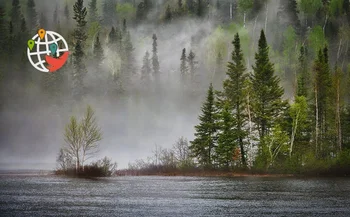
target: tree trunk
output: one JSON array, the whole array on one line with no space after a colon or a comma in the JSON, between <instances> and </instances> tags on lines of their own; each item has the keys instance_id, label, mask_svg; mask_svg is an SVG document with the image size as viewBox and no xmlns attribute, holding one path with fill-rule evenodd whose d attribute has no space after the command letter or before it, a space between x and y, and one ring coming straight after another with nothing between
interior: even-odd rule
<instances>
[{"instance_id":1,"label":"tree trunk","mask_svg":"<svg viewBox=\"0 0 350 217\"><path fill-rule=\"evenodd\" d=\"M300 112L300 110L299 110L296 116L295 125L293 129L292 135L291 137L291 141L289 153L291 159L291 157L293 149L294 142L297 129L298 124L298 120Z\"/></svg>"},{"instance_id":2,"label":"tree trunk","mask_svg":"<svg viewBox=\"0 0 350 217\"><path fill-rule=\"evenodd\" d=\"M247 97L247 109L248 117L249 133L248 140L250 152L251 152L251 151L253 147L252 146L251 138L250 140L252 133L252 120L250 108L250 97L249 92L248 90ZM249 162L252 158L251 153L249 155Z\"/></svg>"},{"instance_id":3,"label":"tree trunk","mask_svg":"<svg viewBox=\"0 0 350 217\"><path fill-rule=\"evenodd\" d=\"M325 22L323 28L323 32L325 35L325 28L327 24L328 18L328 14L326 14Z\"/></svg>"}]
</instances>

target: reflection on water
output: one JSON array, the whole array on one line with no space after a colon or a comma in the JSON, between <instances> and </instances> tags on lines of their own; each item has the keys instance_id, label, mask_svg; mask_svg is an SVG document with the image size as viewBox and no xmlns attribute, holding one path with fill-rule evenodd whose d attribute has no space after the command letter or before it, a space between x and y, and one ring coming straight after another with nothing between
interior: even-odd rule
<instances>
[{"instance_id":1,"label":"reflection on water","mask_svg":"<svg viewBox=\"0 0 350 217\"><path fill-rule=\"evenodd\" d=\"M88 180L64 178L51 176L30 176L0 175L0 216L113 216L224 216L335 216L350 216L350 179L305 179L283 178L207 178L185 177L119 177L101 180Z\"/></svg>"}]
</instances>

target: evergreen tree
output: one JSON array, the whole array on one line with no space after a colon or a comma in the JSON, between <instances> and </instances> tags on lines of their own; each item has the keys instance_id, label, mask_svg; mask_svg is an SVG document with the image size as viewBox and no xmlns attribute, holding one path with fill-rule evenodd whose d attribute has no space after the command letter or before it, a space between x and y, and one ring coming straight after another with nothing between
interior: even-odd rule
<instances>
[{"instance_id":1,"label":"evergreen tree","mask_svg":"<svg viewBox=\"0 0 350 217\"><path fill-rule=\"evenodd\" d=\"M151 70L150 56L148 51L147 50L143 59L143 64L141 70L141 79L145 81L150 80Z\"/></svg>"},{"instance_id":2,"label":"evergreen tree","mask_svg":"<svg viewBox=\"0 0 350 217\"><path fill-rule=\"evenodd\" d=\"M217 127L219 132L217 136L217 142L218 144L216 149L215 150L216 155L216 159L219 165L219 167L222 167L226 169L229 169L232 165L234 150L237 144L236 142L237 140L237 136L234 131L234 127L235 123L234 119L231 113L231 107L228 102L229 101L226 101L223 106L223 107L218 115L218 118L219 122L217 123Z\"/></svg>"},{"instance_id":3,"label":"evergreen tree","mask_svg":"<svg viewBox=\"0 0 350 217\"><path fill-rule=\"evenodd\" d=\"M12 0L12 7L10 13L10 19L11 19L14 31L15 32L19 31L20 30L21 20L22 16L20 3L19 0Z\"/></svg>"},{"instance_id":4,"label":"evergreen tree","mask_svg":"<svg viewBox=\"0 0 350 217\"><path fill-rule=\"evenodd\" d=\"M283 88L279 86L279 79L274 73L274 68L273 64L269 61L269 48L266 39L264 31L262 29L258 45L259 46L258 51L255 55L255 66L253 66L253 72L250 78L253 88L251 104L252 103L253 122L254 121L257 127L259 133L260 139L260 144L263 145L264 139L270 132L273 126L276 122L278 117L281 116L281 111L283 107L281 98L284 92Z\"/></svg>"},{"instance_id":5,"label":"evergreen tree","mask_svg":"<svg viewBox=\"0 0 350 217\"><path fill-rule=\"evenodd\" d=\"M216 123L215 117L216 111L215 106L214 93L212 84L210 84L207 95L206 100L203 105L201 109L202 114L199 117L200 122L195 128L196 132L195 133L195 139L191 142L190 149L193 156L197 159L201 167L208 168L212 167L215 145L217 128Z\"/></svg>"},{"instance_id":6,"label":"evergreen tree","mask_svg":"<svg viewBox=\"0 0 350 217\"><path fill-rule=\"evenodd\" d=\"M195 70L196 66L195 55L193 51L191 49L187 59L188 60L189 68L190 78L193 83L195 76Z\"/></svg>"},{"instance_id":7,"label":"evergreen tree","mask_svg":"<svg viewBox=\"0 0 350 217\"><path fill-rule=\"evenodd\" d=\"M30 32L35 32L38 24L37 15L37 13L35 7L35 1L33 0L28 0L27 3L27 15L28 27Z\"/></svg>"},{"instance_id":8,"label":"evergreen tree","mask_svg":"<svg viewBox=\"0 0 350 217\"><path fill-rule=\"evenodd\" d=\"M244 167L246 164L246 157L244 145L244 141L247 135L247 133L244 127L246 124L247 118L245 113L246 99L245 93L247 76L245 73L246 69L244 65L243 54L241 47L240 40L238 33L235 36L233 43L234 49L231 54L232 62L228 62L228 69L227 74L228 78L224 81L223 86L223 94L225 98L228 102L230 106L231 112L235 120L234 129L234 134L236 135L235 144L239 145L241 156L241 161Z\"/></svg>"},{"instance_id":9,"label":"evergreen tree","mask_svg":"<svg viewBox=\"0 0 350 217\"><path fill-rule=\"evenodd\" d=\"M125 84L124 86L130 87L130 85L131 77L136 73L135 66L135 60L133 52L134 50L133 43L132 45L130 33L128 30L123 38L123 44L122 42L123 47L123 51L121 56L122 58L121 71L122 75L120 79L122 80L123 84Z\"/></svg>"},{"instance_id":10,"label":"evergreen tree","mask_svg":"<svg viewBox=\"0 0 350 217\"><path fill-rule=\"evenodd\" d=\"M303 96L307 98L309 96L308 92L309 88L311 88L310 84L310 80L308 72L306 55L305 50L306 49L302 46L300 49L299 62L298 69L298 73L297 77L298 79L297 92L297 96Z\"/></svg>"},{"instance_id":11,"label":"evergreen tree","mask_svg":"<svg viewBox=\"0 0 350 217\"><path fill-rule=\"evenodd\" d=\"M180 60L181 60L180 70L182 81L185 82L187 74L188 74L188 70L187 61L186 50L187 49L183 48L182 53Z\"/></svg>"},{"instance_id":12,"label":"evergreen tree","mask_svg":"<svg viewBox=\"0 0 350 217\"><path fill-rule=\"evenodd\" d=\"M314 66L315 80L314 84L315 96L315 109L316 113L315 122L317 132L315 136L316 136L316 155L321 158L325 157L330 154L330 147L332 144L331 138L333 137L332 132L334 133L334 117L335 117L332 99L333 99L332 86L332 78L331 78L328 60L328 49L326 46L324 49L320 49L317 59Z\"/></svg>"},{"instance_id":13,"label":"evergreen tree","mask_svg":"<svg viewBox=\"0 0 350 217\"><path fill-rule=\"evenodd\" d=\"M225 72L223 68L223 60L221 52L219 52L217 56L216 61L215 72L214 77L213 81L214 80L216 85L219 86L219 85L221 86L223 81L225 78Z\"/></svg>"},{"instance_id":14,"label":"evergreen tree","mask_svg":"<svg viewBox=\"0 0 350 217\"><path fill-rule=\"evenodd\" d=\"M109 33L108 41L109 45L115 45L117 42L117 34L114 27L112 27L110 32Z\"/></svg>"},{"instance_id":15,"label":"evergreen tree","mask_svg":"<svg viewBox=\"0 0 350 217\"><path fill-rule=\"evenodd\" d=\"M157 44L157 38L156 34L153 34L152 40L153 38L153 42L152 46L153 46L152 52L153 54L152 57L152 62L154 77L158 80L160 75L160 71L159 71L160 69L158 57Z\"/></svg>"},{"instance_id":16,"label":"evergreen tree","mask_svg":"<svg viewBox=\"0 0 350 217\"><path fill-rule=\"evenodd\" d=\"M99 20L97 8L97 0L92 0L89 2L88 15L88 19L89 23L98 22Z\"/></svg>"},{"instance_id":17,"label":"evergreen tree","mask_svg":"<svg viewBox=\"0 0 350 217\"><path fill-rule=\"evenodd\" d=\"M99 34L98 34L94 43L93 54L94 61L96 61L97 65L100 66L104 58L104 54L102 46L100 42L100 39Z\"/></svg>"},{"instance_id":18,"label":"evergreen tree","mask_svg":"<svg viewBox=\"0 0 350 217\"><path fill-rule=\"evenodd\" d=\"M73 95L75 99L80 100L84 93L85 92L84 87L84 83L83 81L87 71L84 60L84 42L86 41L87 37L85 32L86 20L87 11L83 4L83 0L77 0L73 7L74 11L74 15L73 19L75 19L77 23L77 26L74 31L75 45L74 44L73 61L74 70L73 79Z\"/></svg>"}]
</instances>

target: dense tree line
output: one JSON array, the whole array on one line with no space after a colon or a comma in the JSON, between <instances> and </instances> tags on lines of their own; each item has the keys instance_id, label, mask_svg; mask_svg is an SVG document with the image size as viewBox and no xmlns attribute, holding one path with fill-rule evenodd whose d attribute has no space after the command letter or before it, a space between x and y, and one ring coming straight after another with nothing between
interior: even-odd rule
<instances>
[{"instance_id":1,"label":"dense tree line","mask_svg":"<svg viewBox=\"0 0 350 217\"><path fill-rule=\"evenodd\" d=\"M227 78L223 83L223 91L214 92L212 85L210 85L206 100L203 105L199 118L200 124L196 126L195 140L191 141L190 150L198 165L204 168L219 168L230 169L247 167L261 171L273 170L277 171L299 173L315 169L323 172L333 167L344 169L345 165L349 165L349 147L348 140L349 130L348 126L349 102L345 102L350 92L341 91L341 88L347 89L348 79L343 79L345 75L338 66L330 67L327 45L320 49L310 71L304 69L305 53L303 46L300 51L298 79L295 96L289 102L283 99L284 89L279 85L280 81L274 71L274 66L269 57L269 49L264 32L262 29L258 45L258 50L255 56L255 64L251 73L247 72L244 66L243 56L238 33L233 41L234 49L231 56L232 62L228 62Z\"/></svg>"}]
</instances>

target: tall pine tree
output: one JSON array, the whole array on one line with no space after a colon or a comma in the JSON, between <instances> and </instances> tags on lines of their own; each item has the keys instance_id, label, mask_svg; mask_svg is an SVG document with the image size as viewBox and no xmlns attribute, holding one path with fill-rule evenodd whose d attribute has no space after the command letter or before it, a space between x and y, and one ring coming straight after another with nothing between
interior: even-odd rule
<instances>
[{"instance_id":1,"label":"tall pine tree","mask_svg":"<svg viewBox=\"0 0 350 217\"><path fill-rule=\"evenodd\" d=\"M260 141L260 145L264 145L264 139L270 132L277 119L281 114L282 104L282 100L281 98L284 92L283 88L279 84L280 80L274 73L274 65L270 62L269 55L269 48L266 39L264 31L262 29L258 45L258 51L255 55L255 66L253 66L253 72L250 78L253 89L251 102L252 106L253 120L256 125L257 129L259 133Z\"/></svg>"},{"instance_id":2,"label":"tall pine tree","mask_svg":"<svg viewBox=\"0 0 350 217\"><path fill-rule=\"evenodd\" d=\"M240 39L238 33L235 36L233 43L234 47L231 56L232 62L228 62L228 69L227 74L228 78L224 81L223 86L223 94L225 98L228 102L230 106L230 110L233 116L235 121L234 126L234 133L236 136L235 143L240 149L241 157L241 161L244 167L246 166L246 154L244 142L248 132L244 129L247 121L247 118L245 112L246 102L246 98L245 93L247 81L247 74L245 73L246 67L245 69L244 62L243 53L241 48Z\"/></svg>"},{"instance_id":3,"label":"tall pine tree","mask_svg":"<svg viewBox=\"0 0 350 217\"><path fill-rule=\"evenodd\" d=\"M203 105L201 109L202 114L199 117L200 122L195 128L195 139L191 142L190 149L193 157L197 159L199 164L204 168L210 168L212 167L214 152L216 144L216 135L217 129L215 116L216 112L214 96L214 92L212 84L210 84L207 95L206 100Z\"/></svg>"},{"instance_id":4,"label":"tall pine tree","mask_svg":"<svg viewBox=\"0 0 350 217\"><path fill-rule=\"evenodd\" d=\"M182 82L185 82L186 81L186 77L188 73L187 59L186 52L186 48L183 48L182 53L180 60L181 60L180 69L180 73Z\"/></svg>"},{"instance_id":5,"label":"tall pine tree","mask_svg":"<svg viewBox=\"0 0 350 217\"><path fill-rule=\"evenodd\" d=\"M160 69L158 57L158 53L157 46L158 46L157 42L157 38L156 34L153 34L153 38L152 36L153 42L152 47L153 47L152 51L153 55L152 56L152 63L154 76L157 81L159 80L160 73Z\"/></svg>"},{"instance_id":6,"label":"tall pine tree","mask_svg":"<svg viewBox=\"0 0 350 217\"><path fill-rule=\"evenodd\" d=\"M86 23L87 23L85 19L87 14L87 11L83 4L83 0L77 0L73 7L74 11L74 15L73 19L76 19L77 25L74 31L75 45L74 44L73 61L74 70L73 77L73 96L76 100L80 100L83 95L84 95L85 91L84 82L84 78L87 72L84 59L84 44L87 38L85 30Z\"/></svg>"}]
</instances>

